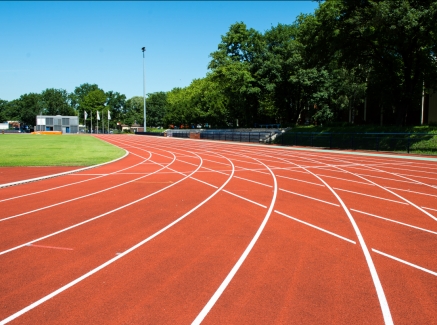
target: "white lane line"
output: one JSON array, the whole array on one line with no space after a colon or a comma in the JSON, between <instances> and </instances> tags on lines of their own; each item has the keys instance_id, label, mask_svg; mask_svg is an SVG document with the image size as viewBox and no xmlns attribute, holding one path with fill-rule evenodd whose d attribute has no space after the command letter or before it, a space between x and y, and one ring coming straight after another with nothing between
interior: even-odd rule
<instances>
[{"instance_id":1,"label":"white lane line","mask_svg":"<svg viewBox=\"0 0 437 325\"><path fill-rule=\"evenodd\" d=\"M396 257L380 251L375 249L372 249L372 251L379 254L384 256L402 263L408 265L412 267L428 273L432 275L437 276L437 272L432 271L423 267L417 265L406 261Z\"/></svg>"},{"instance_id":2,"label":"white lane line","mask_svg":"<svg viewBox=\"0 0 437 325\"><path fill-rule=\"evenodd\" d=\"M40 299L1 321L0 320L0 325L3 325L13 320L38 306L52 298L99 271L143 245L178 223L189 215L207 202L219 192L229 182L233 175L233 171L229 177L222 185L219 189L218 189L206 199L197 205L189 211L165 227L156 232L152 235L120 254L83 275L51 293ZM200 156L201 162L196 170L191 173L190 176L196 172L200 167L203 163ZM233 167L232 161L230 162L232 166ZM183 179L179 181L178 182L182 181ZM165 190L161 189L160 191Z\"/></svg>"},{"instance_id":3,"label":"white lane line","mask_svg":"<svg viewBox=\"0 0 437 325\"><path fill-rule=\"evenodd\" d=\"M241 177L237 176L233 177L236 178L250 182L258 184L266 187L270 187L270 188L273 186L269 185L255 181Z\"/></svg>"},{"instance_id":4,"label":"white lane line","mask_svg":"<svg viewBox=\"0 0 437 325\"><path fill-rule=\"evenodd\" d=\"M186 177L159 190L150 194L139 199L126 204L122 206L107 212L81 222L60 230L28 242L11 248L0 252L0 255L2 255L18 249L30 244L34 243L59 234L67 231L82 225L105 216L129 206L144 200L166 189L175 185L189 177L190 176L186 176ZM201 163L198 168L189 175L191 175L201 167ZM168 166L172 164L174 162L169 162ZM160 171L165 168L164 166ZM174 160L177 158L174 156ZM159 173L159 170L155 171Z\"/></svg>"},{"instance_id":5,"label":"white lane line","mask_svg":"<svg viewBox=\"0 0 437 325\"><path fill-rule=\"evenodd\" d=\"M408 205L407 203L399 201L388 199L376 196L371 195L358 192L351 191L343 189L337 188L333 188L336 190L350 193L360 195L374 198L378 199L392 202L400 204Z\"/></svg>"},{"instance_id":6,"label":"white lane line","mask_svg":"<svg viewBox=\"0 0 437 325\"><path fill-rule=\"evenodd\" d=\"M10 183L0 184L0 188L24 184L26 183L38 181L50 178L58 177L61 176L71 174L82 171L90 169L95 168L108 164L115 162L122 159L126 157L129 153L127 150L123 149L126 152L123 156L108 162L103 163L74 170L55 174L49 175L44 176L30 179L13 182Z\"/></svg>"},{"instance_id":7,"label":"white lane line","mask_svg":"<svg viewBox=\"0 0 437 325\"><path fill-rule=\"evenodd\" d=\"M106 176L109 174L95 173L81 173L79 174L72 174L68 176Z\"/></svg>"},{"instance_id":8,"label":"white lane line","mask_svg":"<svg viewBox=\"0 0 437 325\"><path fill-rule=\"evenodd\" d=\"M401 222L391 219L365 212L355 209L349 209L352 211L359 213L377 218L391 222L416 229L427 232L437 235L437 232L433 231L423 228L412 225L405 223Z\"/></svg>"},{"instance_id":9,"label":"white lane line","mask_svg":"<svg viewBox=\"0 0 437 325\"><path fill-rule=\"evenodd\" d=\"M437 213L437 209L430 208L426 207L422 207L422 208L427 210L436 211Z\"/></svg>"},{"instance_id":10,"label":"white lane line","mask_svg":"<svg viewBox=\"0 0 437 325\"><path fill-rule=\"evenodd\" d=\"M276 178L272 170L268 166L256 159L252 158L257 161L263 165L268 169L271 174L274 181L274 187L272 200L268 210L264 219L256 233L249 244L245 250L224 280L216 291L192 323L195 325L200 324L215 304L229 284L245 260L251 251L261 234L270 216L274 206L276 200L277 192L277 183Z\"/></svg>"},{"instance_id":11,"label":"white lane line","mask_svg":"<svg viewBox=\"0 0 437 325\"><path fill-rule=\"evenodd\" d=\"M267 206L261 204L246 198L229 191L225 190L222 191L225 192L229 194L244 200L252 203L256 205L260 206L264 208L267 208Z\"/></svg>"},{"instance_id":12,"label":"white lane line","mask_svg":"<svg viewBox=\"0 0 437 325\"><path fill-rule=\"evenodd\" d=\"M165 168L165 167L162 168L156 171L145 175L126 182L118 184L114 186L110 187L88 194L71 199L63 201L50 205L45 206L40 208L29 211L15 215L0 219L0 223L1 222L29 214L48 209L53 207L72 202L88 197L89 197L108 191L118 187L124 186L124 185L135 182L139 180L154 174Z\"/></svg>"},{"instance_id":13,"label":"white lane line","mask_svg":"<svg viewBox=\"0 0 437 325\"><path fill-rule=\"evenodd\" d=\"M233 177L239 179L254 183L267 187L271 187L273 186L269 185L255 181L245 178L239 176L235 176ZM225 174L226 174L226 173L211 169L206 167L202 167L202 168L213 171L218 173ZM190 162L189 164L191 164Z\"/></svg>"},{"instance_id":14,"label":"white lane line","mask_svg":"<svg viewBox=\"0 0 437 325\"><path fill-rule=\"evenodd\" d=\"M392 194L405 202L419 210L428 216L436 221L437 221L437 218L417 205L400 195L377 183L373 182L373 181L362 176L364 174L356 174L352 172L346 170L340 169L342 168L337 167L338 169L360 178L361 179L375 185L376 186ZM416 182L412 184L417 184L417 182ZM399 181L402 182L407 182L405 181ZM334 160L338 160L340 159L336 159ZM313 159L308 159L311 160ZM372 168L374 167L369 167Z\"/></svg>"},{"instance_id":15,"label":"white lane line","mask_svg":"<svg viewBox=\"0 0 437 325\"><path fill-rule=\"evenodd\" d=\"M412 191L408 189L409 190L403 189L402 189L390 187L387 186L386 188L394 190L407 192L416 194L428 196L437 197L437 195L430 194L421 192Z\"/></svg>"},{"instance_id":16,"label":"white lane line","mask_svg":"<svg viewBox=\"0 0 437 325\"><path fill-rule=\"evenodd\" d=\"M356 175L364 176L366 177L382 179L390 181L405 183L412 184L418 184L422 182L412 180L408 181L405 180L393 179L379 176L371 175L356 173ZM387 172L385 173L392 174L394 173ZM401 177L402 176L396 175L397 176ZM427 185L429 186L428 183ZM404 176L403 178L405 178ZM424 184L423 182L422 184Z\"/></svg>"},{"instance_id":17,"label":"white lane line","mask_svg":"<svg viewBox=\"0 0 437 325\"><path fill-rule=\"evenodd\" d=\"M57 189L66 187L86 182L101 178L105 176L116 174L117 174L121 171L129 169L137 166L150 159L152 155L149 151L149 157L147 158L142 157L143 161L139 163L133 165L108 174L94 174L96 175L103 175L101 176L92 178L80 181L67 184L51 188L44 190L39 191L21 195L1 200L0 201L1 202L12 200L24 197L38 194L50 191ZM77 176L77 174L71 174L67 176ZM84 174L79 174L82 175Z\"/></svg>"},{"instance_id":18,"label":"white lane line","mask_svg":"<svg viewBox=\"0 0 437 325\"><path fill-rule=\"evenodd\" d=\"M278 189L281 191L285 192L299 196L314 200L331 205L339 207L339 205L337 204L326 201L312 197L308 196L298 193L290 191L283 189Z\"/></svg>"},{"instance_id":19,"label":"white lane line","mask_svg":"<svg viewBox=\"0 0 437 325\"><path fill-rule=\"evenodd\" d=\"M192 177L189 177L192 179L207 185L214 188L218 188L218 186L213 185L202 180Z\"/></svg>"},{"instance_id":20,"label":"white lane line","mask_svg":"<svg viewBox=\"0 0 437 325\"><path fill-rule=\"evenodd\" d=\"M273 211L283 216L289 218L298 222L306 225L321 231L334 236L351 243L356 244L356 242L354 241L337 234L329 231L325 229L314 225L299 219L293 217L281 212L277 210Z\"/></svg>"},{"instance_id":21,"label":"white lane line","mask_svg":"<svg viewBox=\"0 0 437 325\"><path fill-rule=\"evenodd\" d=\"M339 202L343 208L349 219L356 233L358 239L366 260L377 294L384 320L386 325L393 325L393 321L386 297L375 266L372 259L369 251L362 235L359 228L349 210L343 201L333 188L330 187L324 180L308 170L308 172L312 174L324 183L327 188L332 192Z\"/></svg>"},{"instance_id":22,"label":"white lane line","mask_svg":"<svg viewBox=\"0 0 437 325\"><path fill-rule=\"evenodd\" d=\"M351 182L360 184L370 186L375 186L372 184L363 182L352 180L342 178L331 176L319 174L316 174L322 177L331 178L343 181Z\"/></svg>"},{"instance_id":23,"label":"white lane line","mask_svg":"<svg viewBox=\"0 0 437 325\"><path fill-rule=\"evenodd\" d=\"M292 180L293 180L306 183L318 186L322 186L323 187L324 185L312 182L302 180L289 177L278 175L275 176L278 177L287 179Z\"/></svg>"}]
</instances>

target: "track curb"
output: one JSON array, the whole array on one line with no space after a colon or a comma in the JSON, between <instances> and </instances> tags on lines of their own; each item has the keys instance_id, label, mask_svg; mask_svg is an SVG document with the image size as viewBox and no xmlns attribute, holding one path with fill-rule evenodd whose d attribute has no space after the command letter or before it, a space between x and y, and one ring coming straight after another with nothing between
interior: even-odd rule
<instances>
[{"instance_id":1,"label":"track curb","mask_svg":"<svg viewBox=\"0 0 437 325\"><path fill-rule=\"evenodd\" d=\"M81 168L74 170L55 174L38 177L30 179L2 184L0 184L0 188L5 188L7 187L19 185L27 183L34 182L51 178L53 178L70 174L86 170L92 169L98 167L115 162L122 159L126 157L129 153L127 150L123 149L126 152L123 156L107 162L82 168Z\"/></svg>"}]
</instances>

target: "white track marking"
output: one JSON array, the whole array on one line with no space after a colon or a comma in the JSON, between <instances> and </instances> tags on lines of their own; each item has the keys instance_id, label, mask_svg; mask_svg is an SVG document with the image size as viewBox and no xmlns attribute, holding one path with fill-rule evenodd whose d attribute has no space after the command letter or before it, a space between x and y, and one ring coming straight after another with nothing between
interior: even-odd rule
<instances>
[{"instance_id":1,"label":"white track marking","mask_svg":"<svg viewBox=\"0 0 437 325\"><path fill-rule=\"evenodd\" d=\"M410 180L414 182L418 182L423 183L414 179L408 178L410 177L423 178L432 180L437 181L437 179L435 178L427 177L423 176L413 175L399 173L391 172L379 169L377 169L369 165L369 166L361 164L358 165L361 166L365 166L376 170L373 171L378 172L384 174L390 174ZM352 166L349 168L356 169L366 171L368 171L368 168L361 168L353 166ZM424 183L423 184L431 187L436 188L435 185L432 185Z\"/></svg>"},{"instance_id":2,"label":"white track marking","mask_svg":"<svg viewBox=\"0 0 437 325\"><path fill-rule=\"evenodd\" d=\"M72 174L68 176L106 176L109 174L96 173L90 174L92 173L83 173L79 174Z\"/></svg>"},{"instance_id":3,"label":"white track marking","mask_svg":"<svg viewBox=\"0 0 437 325\"><path fill-rule=\"evenodd\" d=\"M276 175L276 177L285 178L285 179L294 180L300 182L302 182L314 185L323 187L324 185L312 182L302 180L289 177L278 175Z\"/></svg>"},{"instance_id":4,"label":"white track marking","mask_svg":"<svg viewBox=\"0 0 437 325\"><path fill-rule=\"evenodd\" d=\"M428 210L437 211L437 209L430 208L426 207L421 207L424 209Z\"/></svg>"},{"instance_id":5,"label":"white track marking","mask_svg":"<svg viewBox=\"0 0 437 325\"><path fill-rule=\"evenodd\" d=\"M412 225L405 223L401 222L391 219L365 212L356 209L352 209L352 207L350 210L355 212L370 216L384 220L395 223L412 228L427 232L437 235L437 232L433 231L423 228Z\"/></svg>"},{"instance_id":6,"label":"white track marking","mask_svg":"<svg viewBox=\"0 0 437 325\"><path fill-rule=\"evenodd\" d=\"M277 210L275 210L276 213L288 218L316 229L334 236L351 243L356 244L356 242L354 241L337 234L329 231L325 229L314 225L304 221L288 215Z\"/></svg>"},{"instance_id":7,"label":"white track marking","mask_svg":"<svg viewBox=\"0 0 437 325\"><path fill-rule=\"evenodd\" d=\"M428 196L437 197L437 195L430 194L426 193L419 192L403 189L396 188L390 187L387 186L386 188L395 190L400 191L408 192L416 194Z\"/></svg>"},{"instance_id":8,"label":"white track marking","mask_svg":"<svg viewBox=\"0 0 437 325\"><path fill-rule=\"evenodd\" d=\"M50 237L54 236L72 229L92 221L100 218L127 207L144 200L169 188L175 185L184 180L196 172L200 168L202 161L200 157L199 158L201 162L197 169L190 174L190 175L185 177L180 180L165 187L157 191L122 206L94 217L73 225L55 232L38 238L25 243L6 250L0 252L0 255L2 255L34 243ZM177 158L174 156L174 160ZM173 163L172 161L169 165ZM156 171L157 172L160 170Z\"/></svg>"},{"instance_id":9,"label":"white track marking","mask_svg":"<svg viewBox=\"0 0 437 325\"><path fill-rule=\"evenodd\" d=\"M149 153L149 157L147 158L142 158L144 159L142 162L138 163L126 168L124 168L114 172L106 174L71 174L67 176L71 176L90 175L101 175L101 176L88 179L59 186L35 192L17 196L5 199L0 200L0 202L2 202L20 198L32 195L34 195L50 191L57 189L66 187L86 182L97 179L99 179L105 176L116 174L122 174L118 172L128 169L132 168L139 165L143 163L151 158L151 153Z\"/></svg>"},{"instance_id":10,"label":"white track marking","mask_svg":"<svg viewBox=\"0 0 437 325\"><path fill-rule=\"evenodd\" d=\"M51 178L57 177L74 173L90 169L99 167L108 164L115 162L122 159L126 157L129 153L127 150L123 149L126 152L123 156L108 162L103 163L74 170L55 174L49 175L44 176L30 179L13 182L10 183L0 184L0 188L24 184L26 183L38 181L46 179Z\"/></svg>"},{"instance_id":11,"label":"white track marking","mask_svg":"<svg viewBox=\"0 0 437 325\"><path fill-rule=\"evenodd\" d=\"M252 203L261 207L266 208L268 207L266 206L261 204L246 198L229 191L225 190L222 191L225 192L229 194L244 200Z\"/></svg>"},{"instance_id":12,"label":"white track marking","mask_svg":"<svg viewBox=\"0 0 437 325\"><path fill-rule=\"evenodd\" d=\"M255 181L249 179L234 175L234 178L243 180L254 183L264 186L269 187L273 187L270 185ZM222 172L205 167L201 167L204 169L211 170L211 171L227 175L227 173ZM192 163L187 162L180 160L178 160L178 161L186 163L192 165Z\"/></svg>"},{"instance_id":13,"label":"white track marking","mask_svg":"<svg viewBox=\"0 0 437 325\"><path fill-rule=\"evenodd\" d=\"M212 194L206 199L197 205L189 211L165 227L156 232L152 235L120 254L83 275L60 288L46 296L31 304L10 316L0 322L0 325L3 325L13 320L31 310L47 301L73 286L82 281L106 267L143 245L167 230L173 226L178 223L189 215L207 202L219 192L223 189L226 184L230 181L233 175L233 170L228 179ZM190 176L196 172L195 169ZM201 163L198 168L199 169L202 164L202 159ZM233 165L231 161L230 162L233 168ZM165 189L159 190L161 191Z\"/></svg>"},{"instance_id":14,"label":"white track marking","mask_svg":"<svg viewBox=\"0 0 437 325\"><path fill-rule=\"evenodd\" d=\"M312 172L308 170L306 170L320 180L331 192L338 200L349 219L357 236L359 242L363 252L375 287L380 305L384 320L386 325L392 325L393 321L386 297L381 283L374 264L369 251L362 235L359 228L350 212L345 204L338 194L321 178Z\"/></svg>"},{"instance_id":15,"label":"white track marking","mask_svg":"<svg viewBox=\"0 0 437 325\"><path fill-rule=\"evenodd\" d=\"M233 177L236 178L250 182L258 184L266 187L270 187L270 188L273 186L269 185L255 181L241 177L237 176Z\"/></svg>"},{"instance_id":16,"label":"white track marking","mask_svg":"<svg viewBox=\"0 0 437 325\"><path fill-rule=\"evenodd\" d=\"M419 210L431 218L437 221L437 218L435 217L431 214L407 199L396 193L383 186L376 183L368 179L367 179L360 174L356 174L352 172L336 167L337 168L357 177L368 182L373 184L378 187L390 193L399 198L405 202ZM404 181L399 181L402 182L406 182Z\"/></svg>"},{"instance_id":17,"label":"white track marking","mask_svg":"<svg viewBox=\"0 0 437 325\"><path fill-rule=\"evenodd\" d=\"M326 201L312 197L308 196L298 193L286 190L281 188L281 189L278 190L285 192L299 196L314 200L331 205L339 207L339 205L337 204Z\"/></svg>"},{"instance_id":18,"label":"white track marking","mask_svg":"<svg viewBox=\"0 0 437 325\"><path fill-rule=\"evenodd\" d=\"M371 186L375 186L372 184L363 182L352 180L341 178L336 177L332 176L325 175L317 173L317 175L318 175L322 177L331 178L343 181L352 182L364 185Z\"/></svg>"},{"instance_id":19,"label":"white track marking","mask_svg":"<svg viewBox=\"0 0 437 325\"><path fill-rule=\"evenodd\" d=\"M412 267L428 273L434 276L437 276L437 272L432 271L423 267L417 265L406 261L396 257L380 251L375 249L372 249L372 251L379 254L384 256L402 263L408 265Z\"/></svg>"},{"instance_id":20,"label":"white track marking","mask_svg":"<svg viewBox=\"0 0 437 325\"><path fill-rule=\"evenodd\" d=\"M380 197L367 194L351 191L343 189L337 188L333 188L336 190L350 193L360 195L374 198L378 199L392 202L400 204L408 205L407 203L399 201L388 199Z\"/></svg>"},{"instance_id":21,"label":"white track marking","mask_svg":"<svg viewBox=\"0 0 437 325\"><path fill-rule=\"evenodd\" d=\"M192 323L193 324L200 324L215 304L229 284L245 260L260 236L270 216L274 206L276 200L277 192L277 185L276 178L272 170L268 166L261 162L256 159L252 158L260 163L266 167L270 172L274 181L273 197L271 203L264 219L256 233L247 247L234 266L219 287Z\"/></svg>"},{"instance_id":22,"label":"white track marking","mask_svg":"<svg viewBox=\"0 0 437 325\"><path fill-rule=\"evenodd\" d=\"M8 220L33 213L47 209L64 204L76 201L81 199L99 194L125 185L131 183L135 182L139 180L155 174L163 169L165 169L165 167L161 168L156 171L145 175L126 182L122 183L88 194L71 199L60 202L50 205L45 206L40 208L29 211L15 215L0 219L0 222Z\"/></svg>"}]
</instances>

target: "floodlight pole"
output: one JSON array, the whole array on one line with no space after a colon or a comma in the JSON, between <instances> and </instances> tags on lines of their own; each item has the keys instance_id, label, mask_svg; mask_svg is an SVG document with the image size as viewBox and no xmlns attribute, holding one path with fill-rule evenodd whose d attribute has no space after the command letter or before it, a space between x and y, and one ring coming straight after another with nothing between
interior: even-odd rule
<instances>
[{"instance_id":1,"label":"floodlight pole","mask_svg":"<svg viewBox=\"0 0 437 325\"><path fill-rule=\"evenodd\" d=\"M144 132L147 132L146 125L147 127L146 120L146 106L145 89L145 54L146 48L144 47L142 47L143 57L143 96L144 114Z\"/></svg>"}]
</instances>

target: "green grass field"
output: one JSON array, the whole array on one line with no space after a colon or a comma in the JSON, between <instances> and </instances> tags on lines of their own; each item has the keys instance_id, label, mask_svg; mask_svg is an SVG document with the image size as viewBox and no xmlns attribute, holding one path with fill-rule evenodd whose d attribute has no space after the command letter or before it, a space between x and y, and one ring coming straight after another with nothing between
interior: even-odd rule
<instances>
[{"instance_id":1,"label":"green grass field","mask_svg":"<svg viewBox=\"0 0 437 325\"><path fill-rule=\"evenodd\" d=\"M89 166L109 161L120 157L124 155L125 151L91 136L85 135L43 135L21 134L0 134L0 149L1 153L0 160L0 166Z\"/></svg>"}]
</instances>

